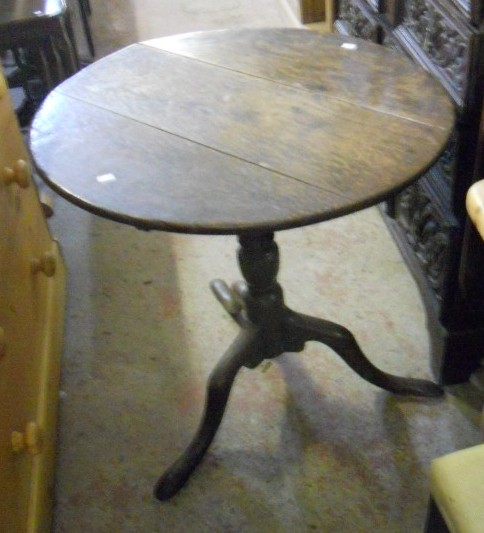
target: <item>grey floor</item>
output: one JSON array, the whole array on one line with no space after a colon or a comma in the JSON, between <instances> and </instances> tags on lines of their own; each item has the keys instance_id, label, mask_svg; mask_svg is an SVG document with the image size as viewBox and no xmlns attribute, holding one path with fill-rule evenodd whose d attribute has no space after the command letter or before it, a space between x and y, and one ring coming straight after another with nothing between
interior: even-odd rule
<instances>
[{"instance_id":1,"label":"grey floor","mask_svg":"<svg viewBox=\"0 0 484 533\"><path fill-rule=\"evenodd\" d=\"M236 381L226 416L205 461L182 492L169 502L159 504L150 494L158 474L183 450L197 426L202 407L207 375L238 331L208 290L209 279L220 276L230 281L240 278L235 261L236 240L231 237L182 236L163 233L146 233L92 216L56 197L55 214L49 223L61 244L68 268L68 298L62 380L54 531L58 533L97 532L277 532L316 531L332 533L421 532L428 498L428 468L433 457L480 442L479 419L483 399L478 389L469 384L447 388L444 400L399 399L361 380L328 349L311 343L302 354L287 354L256 369L242 371ZM428 337L423 307L416 287L375 207L331 222L279 233L282 262L280 278L290 307L349 326L372 361L391 373L431 378ZM99 57L131 42L179 32L239 26L293 26L297 23L282 0L181 0L175 3L164 0L93 0L92 26Z\"/></svg>"}]
</instances>

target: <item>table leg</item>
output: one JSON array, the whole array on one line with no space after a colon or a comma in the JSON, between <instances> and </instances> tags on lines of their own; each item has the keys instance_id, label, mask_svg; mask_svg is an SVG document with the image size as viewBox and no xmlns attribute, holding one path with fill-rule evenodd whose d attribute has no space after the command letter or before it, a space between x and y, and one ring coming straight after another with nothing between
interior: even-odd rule
<instances>
[{"instance_id":1,"label":"table leg","mask_svg":"<svg viewBox=\"0 0 484 533\"><path fill-rule=\"evenodd\" d=\"M239 335L212 372L209 379L204 413L198 430L189 446L176 462L159 478L154 490L155 497L160 500L167 500L177 493L186 482L192 472L200 462L213 439L222 419L233 382L239 369L243 366L245 361L251 358L258 350L258 328L243 328Z\"/></svg>"},{"instance_id":2,"label":"table leg","mask_svg":"<svg viewBox=\"0 0 484 533\"><path fill-rule=\"evenodd\" d=\"M211 283L212 289L227 311L241 327L241 333L215 368L209 379L205 409L200 426L190 445L177 461L161 476L153 492L158 499L165 500L177 493L200 462L214 437L222 419L234 380L239 369L243 366L254 368L265 359L273 358L285 352L301 352L308 341L318 341L331 347L353 370L370 383L397 394L433 397L441 396L443 392L439 386L429 381L395 376L384 372L376 367L367 359L349 330L335 323L294 312L285 306L282 289L277 281L279 262L278 248L271 233L254 236L241 236L238 254L239 266L246 281L237 283L230 288L219 279Z\"/></svg>"},{"instance_id":3,"label":"table leg","mask_svg":"<svg viewBox=\"0 0 484 533\"><path fill-rule=\"evenodd\" d=\"M361 377L372 384L396 394L429 397L443 396L443 389L430 381L412 378L405 378L392 375L384 372L372 364L365 356L351 332L342 326L331 322L297 313L290 312L286 319L287 330L296 336L300 336L301 342L312 341L318 341L330 347Z\"/></svg>"}]
</instances>

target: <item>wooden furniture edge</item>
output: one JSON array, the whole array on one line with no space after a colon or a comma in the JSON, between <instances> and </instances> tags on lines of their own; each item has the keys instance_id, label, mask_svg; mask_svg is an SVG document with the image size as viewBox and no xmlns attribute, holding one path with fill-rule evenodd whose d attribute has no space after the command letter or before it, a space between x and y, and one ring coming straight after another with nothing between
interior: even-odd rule
<instances>
[{"instance_id":1,"label":"wooden furniture edge","mask_svg":"<svg viewBox=\"0 0 484 533\"><path fill-rule=\"evenodd\" d=\"M37 408L37 419L42 432L42 454L33 458L29 511L27 519L27 533L48 532L52 519L54 476L56 449L60 375L64 325L66 270L58 242L53 241L52 253L56 259L56 275L48 279L47 299L44 303L45 315L44 336L41 356L42 362L40 381L39 402Z\"/></svg>"}]
</instances>

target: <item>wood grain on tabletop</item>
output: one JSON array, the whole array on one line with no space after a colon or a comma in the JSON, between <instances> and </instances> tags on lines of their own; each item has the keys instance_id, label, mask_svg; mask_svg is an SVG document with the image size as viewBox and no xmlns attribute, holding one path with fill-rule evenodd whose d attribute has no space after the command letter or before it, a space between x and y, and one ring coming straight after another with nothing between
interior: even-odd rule
<instances>
[{"instance_id":1,"label":"wood grain on tabletop","mask_svg":"<svg viewBox=\"0 0 484 533\"><path fill-rule=\"evenodd\" d=\"M347 37L325 36L305 30L276 29L272 30L229 30L197 33L154 40L126 48L90 66L59 86L47 99L34 122L32 132L32 151L42 173L53 186L68 198L93 212L141 227L195 233L236 233L282 229L325 220L378 202L419 176L442 152L454 121L453 105L439 85L409 61L386 49ZM117 179L101 184L95 178L108 174Z\"/></svg>"}]
</instances>

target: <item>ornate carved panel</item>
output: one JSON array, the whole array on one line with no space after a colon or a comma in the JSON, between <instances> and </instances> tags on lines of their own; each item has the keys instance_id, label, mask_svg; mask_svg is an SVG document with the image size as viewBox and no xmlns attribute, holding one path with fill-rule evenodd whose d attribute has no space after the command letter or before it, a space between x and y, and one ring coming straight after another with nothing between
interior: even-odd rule
<instances>
[{"instance_id":1,"label":"ornate carved panel","mask_svg":"<svg viewBox=\"0 0 484 533\"><path fill-rule=\"evenodd\" d=\"M404 10L404 28L408 31L435 69L440 77L444 78L452 87L461 100L465 95L469 57L471 33L464 24L460 24L441 7L435 4L430 0L406 0Z\"/></svg>"},{"instance_id":2,"label":"ornate carved panel","mask_svg":"<svg viewBox=\"0 0 484 533\"><path fill-rule=\"evenodd\" d=\"M413 250L429 283L438 301L442 301L450 257L449 252L451 248L453 236L457 223L440 212L438 207L432 199L432 192L424 177L417 183L407 188L396 197L396 220L404 232L409 245Z\"/></svg>"},{"instance_id":3,"label":"ornate carved panel","mask_svg":"<svg viewBox=\"0 0 484 533\"><path fill-rule=\"evenodd\" d=\"M449 192L449 201L450 199L450 195L453 188L454 176L456 161L456 156L459 136L458 135L457 130L454 130L447 147L444 153L435 166L435 167L443 182ZM449 204L449 210L450 208L450 202Z\"/></svg>"},{"instance_id":4,"label":"ornate carved panel","mask_svg":"<svg viewBox=\"0 0 484 533\"><path fill-rule=\"evenodd\" d=\"M379 27L378 23L369 7L355 0L341 0L338 4L337 20L335 24L337 31L374 42L378 42L379 38Z\"/></svg>"}]
</instances>

